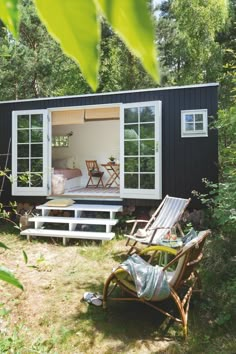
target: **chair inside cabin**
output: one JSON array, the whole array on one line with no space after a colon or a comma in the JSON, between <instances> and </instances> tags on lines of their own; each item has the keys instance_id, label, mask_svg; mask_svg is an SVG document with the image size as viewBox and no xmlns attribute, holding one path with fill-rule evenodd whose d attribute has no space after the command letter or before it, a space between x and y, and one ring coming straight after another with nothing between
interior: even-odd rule
<instances>
[{"instance_id":1,"label":"chair inside cabin","mask_svg":"<svg viewBox=\"0 0 236 354\"><path fill-rule=\"evenodd\" d=\"M98 164L96 160L86 160L86 165L88 172L89 179L88 180L86 187L100 187L98 186L104 187L104 184L102 179L104 174L104 172L99 170L99 168Z\"/></svg>"}]
</instances>

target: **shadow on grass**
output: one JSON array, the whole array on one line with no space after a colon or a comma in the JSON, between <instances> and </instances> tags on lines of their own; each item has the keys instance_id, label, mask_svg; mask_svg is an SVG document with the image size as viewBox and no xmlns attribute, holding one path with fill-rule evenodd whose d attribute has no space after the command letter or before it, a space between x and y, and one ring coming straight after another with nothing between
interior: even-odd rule
<instances>
[{"instance_id":1,"label":"shadow on grass","mask_svg":"<svg viewBox=\"0 0 236 354\"><path fill-rule=\"evenodd\" d=\"M113 352L124 352L135 347L137 345L137 341L157 343L163 340L173 345L173 341L182 340L182 336L181 325L178 331L172 329L170 335L169 330L171 323L164 315L157 311L142 303L134 302L127 302L109 301L107 304L107 308L105 311L102 307L98 307L84 303L84 306L88 308L84 312L79 310L77 314L73 316L73 321L80 324L74 331L83 331L84 336L89 337L94 336L95 332L102 334L103 338L109 341L118 341L117 346L113 348ZM86 290L86 291L102 293L103 289L103 285L97 286L90 284ZM166 310L169 310L174 307L172 301L163 301L161 307ZM82 325L86 323L90 325Z\"/></svg>"}]
</instances>

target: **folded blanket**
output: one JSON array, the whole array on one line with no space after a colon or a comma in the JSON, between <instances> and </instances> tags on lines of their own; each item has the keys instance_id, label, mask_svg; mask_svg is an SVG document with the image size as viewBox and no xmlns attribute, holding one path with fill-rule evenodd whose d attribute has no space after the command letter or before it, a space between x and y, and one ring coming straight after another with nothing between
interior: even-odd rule
<instances>
[{"instance_id":1,"label":"folded blanket","mask_svg":"<svg viewBox=\"0 0 236 354\"><path fill-rule=\"evenodd\" d=\"M153 266L148 263L144 260L137 254L132 254L134 255L129 256L127 260L122 263L119 267L125 270L131 277L134 281L138 297L148 300L156 301L161 300L168 297L170 293L170 289L167 280L166 275L162 267L158 266Z\"/></svg>"}]
</instances>

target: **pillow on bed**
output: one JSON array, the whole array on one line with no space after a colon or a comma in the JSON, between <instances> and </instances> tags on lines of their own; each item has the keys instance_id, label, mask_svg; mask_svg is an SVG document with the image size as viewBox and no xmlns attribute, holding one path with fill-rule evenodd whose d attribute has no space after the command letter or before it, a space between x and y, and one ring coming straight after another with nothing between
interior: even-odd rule
<instances>
[{"instance_id":1,"label":"pillow on bed","mask_svg":"<svg viewBox=\"0 0 236 354\"><path fill-rule=\"evenodd\" d=\"M51 200L46 203L45 204L45 205L55 207L66 207L71 205L75 203L75 201L71 199L53 199L55 200Z\"/></svg>"}]
</instances>

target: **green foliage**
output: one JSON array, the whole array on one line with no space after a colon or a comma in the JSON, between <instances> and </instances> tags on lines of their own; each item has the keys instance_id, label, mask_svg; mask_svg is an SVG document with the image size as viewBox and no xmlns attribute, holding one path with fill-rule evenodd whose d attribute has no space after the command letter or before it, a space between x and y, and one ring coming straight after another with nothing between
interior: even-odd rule
<instances>
[{"instance_id":1,"label":"green foliage","mask_svg":"<svg viewBox=\"0 0 236 354\"><path fill-rule=\"evenodd\" d=\"M159 81L157 65L157 55L154 44L155 39L154 32L154 28L147 9L147 0L139 0L139 3L135 0L124 1L116 0L111 1L109 0L96 0L102 10L102 13L128 47L142 62L145 68L156 81Z\"/></svg>"},{"instance_id":2,"label":"green foliage","mask_svg":"<svg viewBox=\"0 0 236 354\"><path fill-rule=\"evenodd\" d=\"M139 57L145 68L154 79L158 81L157 57L154 42L154 29L148 9L146 0L140 0L137 4L137 0L130 0L129 2L98 0L76 1L78 2L68 3L62 0L55 0L49 4L46 0L34 0L41 19L46 26L49 32L60 44L65 53L74 59L80 66L82 73L94 91L98 85L98 80L97 78L99 63L100 26L98 21L100 13L104 16L118 33L129 48L138 57Z\"/></svg>"},{"instance_id":3,"label":"green foliage","mask_svg":"<svg viewBox=\"0 0 236 354\"><path fill-rule=\"evenodd\" d=\"M208 181L204 181L208 190L208 194L200 195L201 202L206 206L206 210L208 217L208 224L212 231L213 236L212 241L208 246L208 255L202 270L206 293L209 300L207 306L207 310L212 314L213 320L213 324L222 327L234 322L236 317L236 299L235 295L236 287L236 269L235 264L236 244L235 240L236 228L236 208L235 204L236 196L236 145L235 141L236 129L236 107L231 107L230 109L219 112L219 119L217 125L219 130L220 164L220 180L219 184L214 184Z\"/></svg>"},{"instance_id":4,"label":"green foliage","mask_svg":"<svg viewBox=\"0 0 236 354\"><path fill-rule=\"evenodd\" d=\"M2 280L19 288L22 290L24 290L23 286L20 282L14 275L12 272L11 272L6 268L2 266L0 266L0 280Z\"/></svg>"},{"instance_id":5,"label":"green foliage","mask_svg":"<svg viewBox=\"0 0 236 354\"><path fill-rule=\"evenodd\" d=\"M60 44L65 53L79 63L81 70L91 87L95 90L98 84L99 50L98 44L100 40L100 27L97 18L96 8L94 2L91 0L80 0L72 2L53 0L49 2L46 0L34 0L41 19L46 26L49 32Z\"/></svg>"},{"instance_id":6,"label":"green foliage","mask_svg":"<svg viewBox=\"0 0 236 354\"><path fill-rule=\"evenodd\" d=\"M0 0L0 15L1 19L5 24L10 32L16 37L18 36L18 32L20 16L18 9L18 0L7 0L9 1Z\"/></svg>"},{"instance_id":7,"label":"green foliage","mask_svg":"<svg viewBox=\"0 0 236 354\"><path fill-rule=\"evenodd\" d=\"M211 0L206 2L201 0L188 1L173 0L171 1L165 1L161 7L161 15L157 25L158 40L160 52L160 60L162 64L162 73L163 83L172 84L187 84L207 82L217 80L222 69L222 52L221 48L216 40L217 33L223 29L227 19L228 13L227 2L224 0Z\"/></svg>"}]
</instances>

